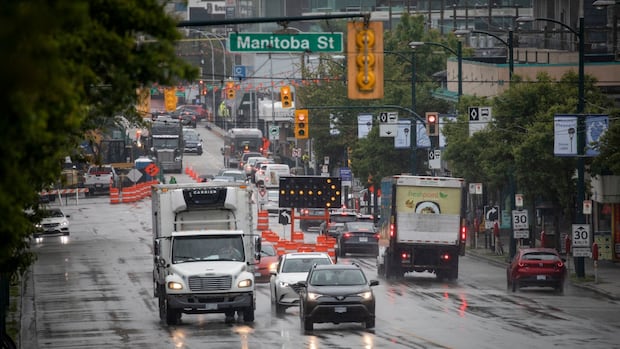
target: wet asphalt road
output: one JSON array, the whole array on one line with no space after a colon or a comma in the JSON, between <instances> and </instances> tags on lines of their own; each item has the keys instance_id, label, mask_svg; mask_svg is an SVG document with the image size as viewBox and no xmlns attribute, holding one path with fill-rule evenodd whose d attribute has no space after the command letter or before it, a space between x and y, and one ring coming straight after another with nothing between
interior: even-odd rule
<instances>
[{"instance_id":1,"label":"wet asphalt road","mask_svg":"<svg viewBox=\"0 0 620 349\"><path fill-rule=\"evenodd\" d=\"M301 331L297 308L289 308L284 316L276 316L270 305L269 286L265 284L258 284L256 319L254 323L225 324L223 314L184 315L180 326L168 326L160 322L152 285L151 224L150 201L146 200L132 204L110 205L108 197L96 197L68 203L64 208L71 216L71 237L47 237L32 244L38 258L30 274L33 296L31 333L27 348L400 348L581 348L620 348L617 333L620 329L620 303L568 285L563 296L546 289L531 289L513 293L506 290L504 269L465 256L461 260L459 279L455 282L440 282L427 274L411 274L400 280L380 280L380 285L374 288L377 301L376 329L366 330L359 324L316 324L314 332ZM211 145L203 156L187 156L186 161L211 172L221 165L217 138L205 130L200 130ZM377 278L373 257L349 255L338 263L359 262L370 278ZM270 223L278 233L284 231L273 216ZM312 239L312 234L306 234L306 239Z\"/></svg>"}]
</instances>

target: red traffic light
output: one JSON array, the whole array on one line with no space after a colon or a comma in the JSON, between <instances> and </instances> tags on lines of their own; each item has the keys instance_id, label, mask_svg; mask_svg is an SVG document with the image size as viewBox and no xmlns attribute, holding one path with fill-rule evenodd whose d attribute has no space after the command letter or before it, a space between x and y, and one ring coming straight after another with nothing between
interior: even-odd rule
<instances>
[{"instance_id":1,"label":"red traffic light","mask_svg":"<svg viewBox=\"0 0 620 349\"><path fill-rule=\"evenodd\" d=\"M436 122L436 116L434 115L429 115L428 118L428 122L432 123Z\"/></svg>"}]
</instances>

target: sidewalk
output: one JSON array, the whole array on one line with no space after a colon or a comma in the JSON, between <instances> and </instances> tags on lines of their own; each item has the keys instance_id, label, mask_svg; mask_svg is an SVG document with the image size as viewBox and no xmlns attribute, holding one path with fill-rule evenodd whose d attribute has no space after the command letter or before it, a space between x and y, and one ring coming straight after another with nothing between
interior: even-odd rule
<instances>
[{"instance_id":1,"label":"sidewalk","mask_svg":"<svg viewBox=\"0 0 620 349\"><path fill-rule=\"evenodd\" d=\"M585 274L585 278L577 278L575 274L574 261L573 257L567 260L569 276L568 281L572 286L590 290L615 300L620 300L620 263L616 263L611 261L599 261L595 271L594 262L589 258L584 258ZM470 247L468 242L465 255L499 266L506 267L509 263L509 241L502 239L504 247L504 255L500 256L496 255L493 250L489 248L485 248L484 238L479 236L477 248Z\"/></svg>"}]
</instances>

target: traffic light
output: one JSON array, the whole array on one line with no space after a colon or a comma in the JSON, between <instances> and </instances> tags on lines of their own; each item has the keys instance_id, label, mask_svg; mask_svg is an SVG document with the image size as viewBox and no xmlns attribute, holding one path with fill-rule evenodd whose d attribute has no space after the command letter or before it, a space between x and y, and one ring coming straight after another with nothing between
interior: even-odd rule
<instances>
[{"instance_id":1,"label":"traffic light","mask_svg":"<svg viewBox=\"0 0 620 349\"><path fill-rule=\"evenodd\" d=\"M426 123L427 135L430 136L438 136L439 132L438 119L438 113L434 112L428 112L424 115L426 115Z\"/></svg>"},{"instance_id":2,"label":"traffic light","mask_svg":"<svg viewBox=\"0 0 620 349\"><path fill-rule=\"evenodd\" d=\"M226 89L226 98L229 99L235 99L236 89L235 91L235 86L234 82L227 82Z\"/></svg>"},{"instance_id":3,"label":"traffic light","mask_svg":"<svg viewBox=\"0 0 620 349\"><path fill-rule=\"evenodd\" d=\"M340 208L342 205L342 185L340 177L304 176L293 176L289 177L279 177L279 203L280 207L302 208Z\"/></svg>"},{"instance_id":4,"label":"traffic light","mask_svg":"<svg viewBox=\"0 0 620 349\"><path fill-rule=\"evenodd\" d=\"M290 108L292 107L292 103L290 86L282 86L280 89L280 94L282 106L282 108Z\"/></svg>"},{"instance_id":5,"label":"traffic light","mask_svg":"<svg viewBox=\"0 0 620 349\"><path fill-rule=\"evenodd\" d=\"M308 121L309 123L308 110L306 109L297 109L295 112L295 116L294 135L296 139L308 139L309 134L309 130Z\"/></svg>"},{"instance_id":6,"label":"traffic light","mask_svg":"<svg viewBox=\"0 0 620 349\"><path fill-rule=\"evenodd\" d=\"M383 66L383 22L348 22L347 47L347 77L348 99L381 99L384 95Z\"/></svg>"}]
</instances>

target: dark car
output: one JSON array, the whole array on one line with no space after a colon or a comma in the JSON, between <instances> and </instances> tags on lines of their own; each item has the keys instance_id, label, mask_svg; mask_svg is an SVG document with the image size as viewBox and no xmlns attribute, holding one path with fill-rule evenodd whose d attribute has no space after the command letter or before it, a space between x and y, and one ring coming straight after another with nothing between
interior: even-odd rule
<instances>
[{"instance_id":1,"label":"dark car","mask_svg":"<svg viewBox=\"0 0 620 349\"><path fill-rule=\"evenodd\" d=\"M377 280L368 280L360 267L355 264L335 264L331 265L316 265L311 268L306 280L296 283L300 288L300 318L302 328L307 331L313 330L313 323L330 323L359 322L364 324L366 328L373 328L375 324L375 297L371 287L380 284Z\"/></svg>"},{"instance_id":2,"label":"dark car","mask_svg":"<svg viewBox=\"0 0 620 349\"><path fill-rule=\"evenodd\" d=\"M567 272L565 263L556 250L552 248L526 248L518 251L509 265L507 269L507 287L515 292L522 287L552 287L559 293L563 292Z\"/></svg>"},{"instance_id":3,"label":"dark car","mask_svg":"<svg viewBox=\"0 0 620 349\"><path fill-rule=\"evenodd\" d=\"M337 237L337 229L336 227L340 224L348 222L353 222L358 220L357 212L353 211L344 209L337 209L329 211L329 218L328 222L322 222L320 226L320 233L326 235Z\"/></svg>"},{"instance_id":4,"label":"dark car","mask_svg":"<svg viewBox=\"0 0 620 349\"><path fill-rule=\"evenodd\" d=\"M196 131L192 129L185 128L183 129L184 147L184 153L195 153L200 156L203 152L202 140L199 135Z\"/></svg>"},{"instance_id":5,"label":"dark car","mask_svg":"<svg viewBox=\"0 0 620 349\"><path fill-rule=\"evenodd\" d=\"M340 231L337 238L338 244L338 250L339 256L343 257L348 253L366 253L375 256L378 254L378 246L379 236L373 222L361 222L357 221L355 222L346 222Z\"/></svg>"},{"instance_id":6,"label":"dark car","mask_svg":"<svg viewBox=\"0 0 620 349\"><path fill-rule=\"evenodd\" d=\"M299 225L301 230L305 232L311 229L319 229L321 224L326 221L326 214L325 209L317 208L303 208L299 210Z\"/></svg>"}]
</instances>

